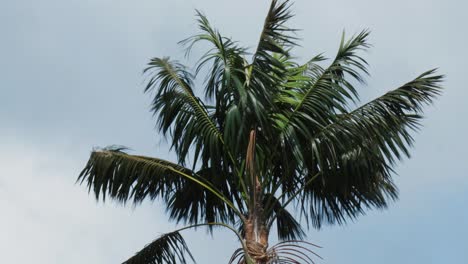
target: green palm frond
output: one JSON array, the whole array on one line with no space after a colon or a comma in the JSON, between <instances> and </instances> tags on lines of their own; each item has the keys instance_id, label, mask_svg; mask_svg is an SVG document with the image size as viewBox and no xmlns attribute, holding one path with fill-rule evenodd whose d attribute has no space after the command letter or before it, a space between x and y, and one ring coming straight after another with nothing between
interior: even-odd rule
<instances>
[{"instance_id":1,"label":"green palm frond","mask_svg":"<svg viewBox=\"0 0 468 264\"><path fill-rule=\"evenodd\" d=\"M413 140L411 136L411 130L417 130L420 126L422 107L431 103L435 97L441 93L440 83L444 77L440 75L435 75L435 70L430 70L417 77L416 79L369 102L349 113L337 115L337 120L323 128L311 139L314 141L327 141L333 143L337 148L341 147L351 150L350 145L365 147L368 150L376 146L385 158L392 163L395 158L400 159L402 154L409 156L408 146L411 146Z\"/></svg>"},{"instance_id":2,"label":"green palm frond","mask_svg":"<svg viewBox=\"0 0 468 264\"><path fill-rule=\"evenodd\" d=\"M172 62L167 58L160 59L154 57L145 72L153 71L154 75L150 80L145 90L147 92L155 89L156 93L153 102L153 113L158 116L158 122L159 128L165 135L170 129L172 140L172 144L179 158L179 163L184 164L191 148L193 147L195 151L195 157L194 164L201 157L204 166L211 162L219 164L221 160L215 160L216 157L221 157L222 153L222 137L219 130L212 119L210 118L206 107L199 98L195 96L192 87L192 75L186 70L184 66L176 62Z\"/></svg>"},{"instance_id":3,"label":"green palm frond","mask_svg":"<svg viewBox=\"0 0 468 264\"><path fill-rule=\"evenodd\" d=\"M431 103L434 97L441 92L440 83L442 76L434 74L434 71L428 71L410 82L366 104L347 114L339 115L335 122L325 127L318 133L309 139L311 143L306 145L302 150L305 158L311 161L304 164L310 173L303 178L305 182L310 175L321 171L319 179L306 188L301 201L308 205L307 213L313 220L313 226L320 227L322 220L331 223L337 222L342 223L349 217L353 218L363 213L365 208L375 207L379 208L387 206L386 198L396 199L397 191L391 178L392 165L396 159L400 159L404 155L409 156L408 148L413 142L411 132L419 127L421 118L419 114L423 105Z\"/></svg>"},{"instance_id":4,"label":"green palm frond","mask_svg":"<svg viewBox=\"0 0 468 264\"><path fill-rule=\"evenodd\" d=\"M179 222L183 222L193 224L197 224L200 222L212 223L210 222L218 222L234 224L238 219L238 215L223 200L219 199L212 192L200 185L195 185L189 182L183 182L167 201L167 210L171 218ZM236 184L231 181L236 177L220 177L212 173L212 169L208 168L199 171L195 174L206 180L233 204L236 204L241 213L245 212L242 201L242 197L240 197L239 190L233 189ZM208 226L211 232L213 226Z\"/></svg>"},{"instance_id":5,"label":"green palm frond","mask_svg":"<svg viewBox=\"0 0 468 264\"><path fill-rule=\"evenodd\" d=\"M297 68L290 69L294 74L289 77L291 81L287 83L286 87L280 92L277 101L281 105L285 112L280 121L280 127L285 134L289 127L303 126L304 123L314 122L319 127L328 124L335 113L344 113L349 100L358 100L356 88L344 77L351 76L357 81L364 82L361 72L367 74L366 66L367 62L356 53L360 50L366 50L369 46L367 39L369 31L363 31L345 42L344 35L337 55L332 63L327 69L323 69L317 63L325 59L323 56L319 55L310 60L307 64ZM308 131L311 129L301 128Z\"/></svg>"},{"instance_id":6,"label":"green palm frond","mask_svg":"<svg viewBox=\"0 0 468 264\"><path fill-rule=\"evenodd\" d=\"M273 102L275 94L279 91L280 85L283 82L286 75L286 70L285 66L282 62L282 57L289 57L289 49L295 45L295 38L290 34L295 31L287 27L286 23L292 16L290 9L290 1L283 1L273 0L265 20L263 28L257 48L253 56L253 62L246 70L247 77L246 81L248 104L247 115L250 120L245 120L253 125L259 124L264 129L263 133L271 133L268 118L268 114L274 106Z\"/></svg>"},{"instance_id":7,"label":"green palm frond","mask_svg":"<svg viewBox=\"0 0 468 264\"><path fill-rule=\"evenodd\" d=\"M77 181L81 183L86 182L90 190L93 190L98 199L101 195L104 200L106 195L123 202L133 199L135 203L142 202L147 196L151 199L161 198L168 204L168 208L171 208L170 202L175 192L183 186L198 190L202 189L211 195L210 197L223 201L224 206L221 213L232 217L233 213L240 217L241 214L233 204L230 199L229 193L226 193L227 197L206 179L201 177L185 167L164 160L142 156L129 155L120 148L108 148L103 150L93 151L87 164L80 174ZM204 210L220 210L220 207L204 208ZM189 219L194 217L189 214L182 216ZM205 206L210 206L210 204L205 204ZM192 210L187 213L193 213Z\"/></svg>"},{"instance_id":8,"label":"green palm frond","mask_svg":"<svg viewBox=\"0 0 468 264\"><path fill-rule=\"evenodd\" d=\"M288 0L284 1L272 0L270 6L268 13L265 19L263 29L261 33L259 42L254 56L254 60L268 60L270 56L269 54L277 54L288 55L288 51L284 47L290 46L294 46L296 38L290 34L296 30L290 28L285 25L288 20L293 16L290 11L291 4ZM278 66L282 66L280 63ZM263 64L260 63L259 66Z\"/></svg>"},{"instance_id":9,"label":"green palm frond","mask_svg":"<svg viewBox=\"0 0 468 264\"><path fill-rule=\"evenodd\" d=\"M90 190L93 191L98 199L102 196L103 200L107 195L122 202L133 199L134 202L140 202L148 196L152 199L160 198L167 199L171 196L173 190L189 179L180 175L194 175L191 170L170 162L160 159L141 156L130 155L124 152L122 148L111 147L100 150L93 151L87 164L80 174L78 180L81 183L86 182Z\"/></svg>"},{"instance_id":10,"label":"green palm frond","mask_svg":"<svg viewBox=\"0 0 468 264\"><path fill-rule=\"evenodd\" d=\"M183 237L177 232L173 232L165 234L144 247L141 251L137 252L134 256L122 263L124 264L172 264L179 263L184 264L189 262L186 260L190 260L195 261ZM189 258L186 257L187 254Z\"/></svg>"},{"instance_id":11,"label":"green palm frond","mask_svg":"<svg viewBox=\"0 0 468 264\"><path fill-rule=\"evenodd\" d=\"M205 96L210 100L214 101L213 110L211 114L212 119L223 132L223 139L226 143L233 156L240 151L242 143L243 136L246 132L245 127L241 121L240 111L247 102L247 95L244 85L246 79L245 70L247 63L244 58L246 50L230 39L222 36L217 30L213 28L206 17L201 12L197 11L198 22L201 33L195 35L180 42L186 45L189 52L195 44L199 42L208 42L212 48L207 51L200 59L196 67L197 74L205 67L209 66L209 73L205 80Z\"/></svg>"},{"instance_id":12,"label":"green palm frond","mask_svg":"<svg viewBox=\"0 0 468 264\"><path fill-rule=\"evenodd\" d=\"M367 74L366 61L359 55L359 51L366 50L369 46L367 40L369 31L363 31L346 41L344 34L337 54L330 66L324 69L318 64L326 59L321 55L316 56L304 65L289 67L287 81L276 95L275 104L278 110L271 115L271 121L277 128L280 139L276 143L277 150L272 150L272 155L276 155L282 168L276 178L286 187L286 191L292 191L298 179L295 175L301 176L305 167L302 161L309 158L303 156L300 146L302 145L322 128L335 120L338 114L347 113L349 102L358 100L356 89L351 81L347 81L347 76L359 82L364 82L362 74ZM290 153L286 156L280 156L286 153ZM290 159L290 154L294 157Z\"/></svg>"},{"instance_id":13,"label":"green palm frond","mask_svg":"<svg viewBox=\"0 0 468 264\"><path fill-rule=\"evenodd\" d=\"M268 219L266 224L270 227L276 222L278 238L281 240L292 240L301 239L305 237L305 233L300 224L288 211L285 207L282 202L272 195L268 194L264 196L264 205L270 204L272 210L266 211L270 214L264 217Z\"/></svg>"},{"instance_id":14,"label":"green palm frond","mask_svg":"<svg viewBox=\"0 0 468 264\"><path fill-rule=\"evenodd\" d=\"M217 30L212 27L205 15L197 11L198 22L201 33L181 41L182 44L187 45L187 51L189 52L195 44L202 41L207 42L213 47L200 58L196 68L196 73L199 73L202 68L211 62L210 71L206 78L205 95L209 98L216 96L217 103L224 103L221 99L230 100L232 98L225 98L219 95L225 93L224 89L236 96L235 100L239 100L239 94L237 94L234 88L242 89L243 78L245 78L244 69L246 62L243 57L246 53L246 50L230 39L222 36Z\"/></svg>"}]
</instances>

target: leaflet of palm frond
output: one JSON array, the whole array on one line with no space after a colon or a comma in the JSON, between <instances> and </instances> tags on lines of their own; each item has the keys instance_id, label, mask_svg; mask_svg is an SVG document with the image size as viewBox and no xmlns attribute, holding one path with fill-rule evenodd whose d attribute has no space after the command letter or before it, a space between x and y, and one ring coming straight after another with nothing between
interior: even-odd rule
<instances>
[{"instance_id":1,"label":"leaflet of palm frond","mask_svg":"<svg viewBox=\"0 0 468 264\"><path fill-rule=\"evenodd\" d=\"M284 138L288 145L293 146L300 155L293 155L301 173L295 182L304 182L316 172L321 171L320 180L314 182L310 187L306 188L303 196L310 198L310 209L308 213L314 220L312 224L319 228L323 219L330 223L344 223L346 217L353 218L363 213L363 207L374 207L381 208L387 206L385 197L396 198L397 194L396 189L391 179L392 166L396 160L409 155L408 147L412 144L413 139L410 133L419 127L420 113L423 105L431 103L433 97L440 93L440 83L442 76L434 75L434 71L428 71L410 82L348 113L336 115L330 124L321 127L319 132L311 131L305 124L298 123L293 127L294 133L287 134Z\"/></svg>"},{"instance_id":2,"label":"leaflet of palm frond","mask_svg":"<svg viewBox=\"0 0 468 264\"><path fill-rule=\"evenodd\" d=\"M152 199L160 198L165 199L169 199L173 191L184 183L187 184L187 179L181 176L180 173L193 175L191 170L165 160L141 156L131 155L125 153L123 149L119 147L111 147L93 151L87 164L80 174L77 181L82 183L86 181L89 189L95 193L97 199L101 197L104 199L107 195L124 203L130 199L137 203L142 201L147 195Z\"/></svg>"},{"instance_id":3,"label":"leaflet of palm frond","mask_svg":"<svg viewBox=\"0 0 468 264\"><path fill-rule=\"evenodd\" d=\"M177 221L192 224L217 222L230 223L235 223L237 219L237 215L223 200L219 199L212 193L202 186L188 183L182 183L177 190L174 191L171 198L167 201L167 210L171 218ZM226 197L242 211L244 211L243 204L234 183L235 179L233 175L224 175L227 177L220 177L214 173L210 167L196 172L197 175L211 183L213 187ZM208 225L210 232L214 226Z\"/></svg>"},{"instance_id":4,"label":"leaflet of palm frond","mask_svg":"<svg viewBox=\"0 0 468 264\"><path fill-rule=\"evenodd\" d=\"M369 46L367 39L369 31L363 31L345 42L344 35L337 54L330 66L325 69L318 64L326 59L321 55L317 55L304 65L288 68L288 77L286 82L275 100L278 111L272 114L273 122L278 129L279 137L277 146L280 150L272 151L272 155L276 156L281 168L276 170L278 174L277 179L283 182L288 192L294 190L295 181L304 175L304 167L302 161L307 158L303 157L303 152L299 146L302 145L323 127L333 122L337 114L348 112L348 103L359 100L355 86L346 78L349 77L360 82L364 82L363 74L367 74L367 62L360 56L359 51L365 51ZM295 158L281 156L282 153L291 153Z\"/></svg>"},{"instance_id":5,"label":"leaflet of palm frond","mask_svg":"<svg viewBox=\"0 0 468 264\"><path fill-rule=\"evenodd\" d=\"M119 147L112 147L101 150L97 150L92 153L88 162L76 181L82 183L86 181L89 189L95 193L98 200L101 196L104 200L107 194L112 198L124 203L131 199L135 203L140 203L147 197L153 200L157 198L163 199L169 208L169 201L173 198L174 192L183 186L192 186L189 188L198 188L198 186L203 186L205 192L213 195L213 203L217 205L217 200L223 201L224 205L229 207L229 210L222 211L225 217L231 217L232 212L238 216L241 215L240 211L236 208L228 197L233 196L224 196L221 191L217 190L215 186L205 178L195 174L190 170L179 165L164 160L141 156L130 155L126 153ZM183 215L178 216L190 218L191 214Z\"/></svg>"},{"instance_id":6,"label":"leaflet of palm frond","mask_svg":"<svg viewBox=\"0 0 468 264\"><path fill-rule=\"evenodd\" d=\"M263 29L255 52L254 52L252 64L246 70L247 78L246 82L248 103L249 114L255 118L255 123L259 124L263 129L263 133L269 133L268 118L266 114L273 105L274 95L279 90L279 85L283 80L286 73L286 70L279 58L273 54L281 54L285 56L289 56L288 48L295 45L295 38L290 34L296 30L288 28L285 24L292 16L290 12L290 2L273 0L265 20Z\"/></svg>"},{"instance_id":7,"label":"leaflet of palm frond","mask_svg":"<svg viewBox=\"0 0 468 264\"><path fill-rule=\"evenodd\" d=\"M187 246L185 241L179 232L171 232L163 235L149 244L145 246L142 250L138 252L132 257L124 262L122 264L158 264L179 263L184 264L188 263L187 260L191 260L195 262L193 256ZM186 254L189 258L187 259Z\"/></svg>"},{"instance_id":8,"label":"leaflet of palm frond","mask_svg":"<svg viewBox=\"0 0 468 264\"><path fill-rule=\"evenodd\" d=\"M235 42L228 38L222 36L219 31L212 27L208 20L201 12L197 11L198 22L201 32L180 42L187 47L188 53L197 42L207 42L212 48L207 51L196 64L196 75L205 67L209 67L207 76L205 80L205 95L208 101L214 101L215 105L211 109L210 115L216 122L218 127L224 131L224 139L233 156L238 156L240 150L244 150L245 144L244 135L249 132L244 127L246 117L244 116L247 106L248 96L244 87L246 80L245 68L248 63L244 58L246 54L246 49L241 47Z\"/></svg>"},{"instance_id":9,"label":"leaflet of palm frond","mask_svg":"<svg viewBox=\"0 0 468 264\"><path fill-rule=\"evenodd\" d=\"M202 158L202 165L214 164L220 165L222 154L222 136L213 119L210 118L207 107L194 93L192 87L192 74L187 71L185 67L176 61L172 61L168 58L155 58L150 61L149 66L144 73L152 73L151 78L146 87L145 92L155 91L152 108L154 115L158 115L157 124L159 129L165 136L169 131L172 139L172 146L177 154L179 163L183 165L186 161L190 150L194 148L194 168L198 158Z\"/></svg>"},{"instance_id":10,"label":"leaflet of palm frond","mask_svg":"<svg viewBox=\"0 0 468 264\"><path fill-rule=\"evenodd\" d=\"M267 219L267 226L272 226L276 219L277 232L279 240L285 240L289 241L297 239L301 239L305 237L305 233L300 224L289 212L276 197L270 194L265 194L263 203L265 209L264 213L269 213L269 215L265 215L265 219Z\"/></svg>"}]
</instances>

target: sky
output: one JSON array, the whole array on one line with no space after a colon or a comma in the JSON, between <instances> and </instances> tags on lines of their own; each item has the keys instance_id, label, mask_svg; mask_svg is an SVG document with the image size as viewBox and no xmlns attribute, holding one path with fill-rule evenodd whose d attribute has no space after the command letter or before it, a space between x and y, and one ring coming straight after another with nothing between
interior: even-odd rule
<instances>
[{"instance_id":1,"label":"sky","mask_svg":"<svg viewBox=\"0 0 468 264\"><path fill-rule=\"evenodd\" d=\"M172 1L146 0L61 0L18 0L1 2L0 9L0 206L0 248L3 263L120 263L161 234L172 230L176 225L171 223L160 205L148 201L139 206L121 205L111 201L97 202L85 187L74 183L93 148L116 144L128 146L136 153L175 160L165 141L154 129L155 121L149 110L151 98L143 93L145 78L141 72L150 58L168 56L183 60L183 51L176 43L196 32L194 9L200 9L222 33L250 47L255 47L269 3L265 1L176 0ZM296 15L289 25L300 29L301 45L294 53L302 61L322 52L329 57L334 57L343 29L348 35L367 28L372 31L370 41L374 47L365 55L370 65L369 84L360 88L363 101L373 98L410 80L426 70L434 68L446 76L444 93L433 106L427 107L424 127L416 136L411 159L406 159L397 166L395 179L400 191L400 199L383 211L372 211L343 226L327 226L320 230L309 230L307 239L324 247L317 251L324 259L317 263L331 264L354 263L366 264L421 263L464 263L468 257L468 213L467 142L468 90L465 86L468 36L466 32L468 2L460 0L398 0L390 1L368 0L334 0L324 1L296 0L292 10ZM198 263L226 263L234 249L238 247L235 236L218 230L212 237L203 230L184 233Z\"/></svg>"}]
</instances>

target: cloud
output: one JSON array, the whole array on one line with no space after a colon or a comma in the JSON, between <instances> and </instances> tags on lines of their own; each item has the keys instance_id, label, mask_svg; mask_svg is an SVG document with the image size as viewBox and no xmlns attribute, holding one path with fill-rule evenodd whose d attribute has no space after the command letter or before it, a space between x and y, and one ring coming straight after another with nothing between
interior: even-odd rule
<instances>
[{"instance_id":1,"label":"cloud","mask_svg":"<svg viewBox=\"0 0 468 264\"><path fill-rule=\"evenodd\" d=\"M78 168L83 165L68 146L57 146L41 147L10 137L9 141L1 140L2 149L0 156L2 163L0 170L0 206L2 213L0 220L0 247L2 251L2 262L7 263L118 263L130 256L161 233L171 230L166 222L159 217L157 207L147 203L133 210L111 202L97 203L92 196L88 194L85 187L74 184Z\"/></svg>"}]
</instances>

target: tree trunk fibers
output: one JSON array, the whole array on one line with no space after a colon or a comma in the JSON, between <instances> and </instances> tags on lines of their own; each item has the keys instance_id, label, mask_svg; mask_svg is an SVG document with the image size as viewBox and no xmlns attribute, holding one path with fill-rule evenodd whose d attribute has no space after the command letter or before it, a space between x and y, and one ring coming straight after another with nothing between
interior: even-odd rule
<instances>
[{"instance_id":1,"label":"tree trunk fibers","mask_svg":"<svg viewBox=\"0 0 468 264\"><path fill-rule=\"evenodd\" d=\"M257 264L262 264L267 263L268 259L267 251L268 245L268 230L265 225L265 224L261 222L254 218L249 218L245 226L245 239L248 252L250 256L255 262Z\"/></svg>"},{"instance_id":2,"label":"tree trunk fibers","mask_svg":"<svg viewBox=\"0 0 468 264\"><path fill-rule=\"evenodd\" d=\"M246 155L246 167L250 180L250 191L251 202L249 206L249 216L244 224L245 238L248 254L254 260L256 264L264 264L268 262L267 247L268 249L268 229L265 223L262 200L262 190L261 183L256 171L255 155L256 139L256 129L251 129L249 137L249 142Z\"/></svg>"}]
</instances>

